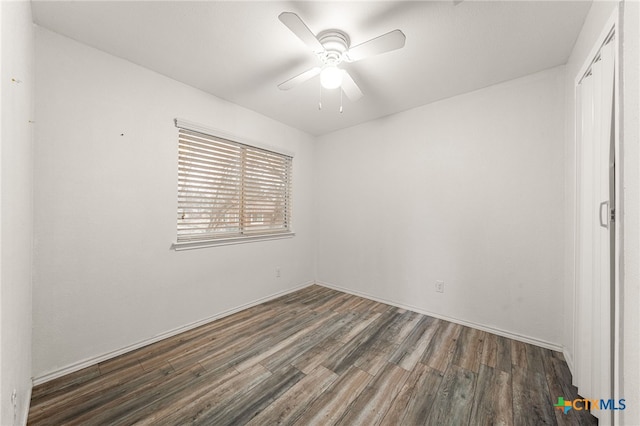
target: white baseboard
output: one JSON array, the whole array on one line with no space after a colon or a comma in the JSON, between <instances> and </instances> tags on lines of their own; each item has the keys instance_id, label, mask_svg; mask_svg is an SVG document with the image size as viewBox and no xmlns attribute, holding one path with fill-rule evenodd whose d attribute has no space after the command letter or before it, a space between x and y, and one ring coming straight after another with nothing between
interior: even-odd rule
<instances>
[{"instance_id":1,"label":"white baseboard","mask_svg":"<svg viewBox=\"0 0 640 426\"><path fill-rule=\"evenodd\" d=\"M315 284L313 280L292 288L266 296L256 300L222 312L206 318L167 331L153 337L113 351L100 355L91 357L37 377L33 378L33 385L36 386L82 369L116 357L148 345L190 330L227 316L296 291Z\"/></svg>"},{"instance_id":2,"label":"white baseboard","mask_svg":"<svg viewBox=\"0 0 640 426\"><path fill-rule=\"evenodd\" d=\"M319 281L314 282L318 285L372 300L425 315L441 319L468 327L477 329L512 339L518 341L526 343L556 351L563 352L563 346L543 340L513 332L488 326L478 323L463 320L432 312L413 306L374 296L370 294Z\"/></svg>"},{"instance_id":3,"label":"white baseboard","mask_svg":"<svg viewBox=\"0 0 640 426\"><path fill-rule=\"evenodd\" d=\"M566 348L563 348L562 352L569 369L572 377L572 383L573 381L573 377L575 377L574 370L574 363L572 355L568 352Z\"/></svg>"},{"instance_id":4,"label":"white baseboard","mask_svg":"<svg viewBox=\"0 0 640 426\"><path fill-rule=\"evenodd\" d=\"M33 385L36 386L93 365L97 364L159 341L193 329L216 320L296 291L314 284L344 292L408 310L484 331L519 341L557 351L563 352L570 369L573 374L573 360L562 346L539 339L469 321L463 320L432 312L413 306L374 296L370 294L353 290L321 281L310 281L297 286L256 300L222 312L217 314L165 332L150 338L122 348L100 355L88 358L48 373L33 378Z\"/></svg>"}]
</instances>

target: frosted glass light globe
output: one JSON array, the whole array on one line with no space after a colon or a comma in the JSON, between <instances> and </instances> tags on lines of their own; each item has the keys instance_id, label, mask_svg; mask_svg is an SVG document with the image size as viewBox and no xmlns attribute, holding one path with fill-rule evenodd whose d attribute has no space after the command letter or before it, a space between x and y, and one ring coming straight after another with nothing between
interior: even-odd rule
<instances>
[{"instance_id":1,"label":"frosted glass light globe","mask_svg":"<svg viewBox=\"0 0 640 426\"><path fill-rule=\"evenodd\" d=\"M329 65L323 68L320 74L320 79L322 87L326 89L334 89L340 87L342 83L343 71L335 66Z\"/></svg>"}]
</instances>

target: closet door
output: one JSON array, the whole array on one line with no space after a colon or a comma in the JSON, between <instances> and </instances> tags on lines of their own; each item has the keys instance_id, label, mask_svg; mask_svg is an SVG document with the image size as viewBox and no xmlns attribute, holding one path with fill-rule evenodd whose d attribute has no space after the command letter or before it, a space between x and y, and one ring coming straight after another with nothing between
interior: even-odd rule
<instances>
[{"instance_id":1,"label":"closet door","mask_svg":"<svg viewBox=\"0 0 640 426\"><path fill-rule=\"evenodd\" d=\"M594 263L597 267L596 283L600 284L594 288L594 294L599 308L599 312L595 332L599 337L595 347L599 367L595 373L594 382L598 384L598 398L613 398L612 332L613 322L612 294L613 282L612 258L615 245L612 240L615 235L613 223L611 219L611 210L614 206L614 142L613 120L614 82L614 58L613 43L609 43L601 49L600 60L600 97L593 100L599 107L599 120L600 124L596 147L597 152L595 165L599 179L596 185L598 208L598 222ZM599 411L601 424L607 424L612 412L608 411Z\"/></svg>"},{"instance_id":2,"label":"closet door","mask_svg":"<svg viewBox=\"0 0 640 426\"><path fill-rule=\"evenodd\" d=\"M594 162L593 111L593 74L584 78L578 88L580 117L580 152L578 165L579 171L578 180L579 184L578 199L578 247L576 247L578 259L576 298L576 373L574 379L574 383L583 395L593 395L591 374L593 362L592 358L593 336L590 331L594 300L592 289L594 285L593 270L594 223L596 219L594 205L596 201L593 192L594 173L593 166Z\"/></svg>"},{"instance_id":3,"label":"closet door","mask_svg":"<svg viewBox=\"0 0 640 426\"><path fill-rule=\"evenodd\" d=\"M594 206L596 202L593 191L594 173L593 96L594 86L592 73L583 79L579 87L580 109L580 153L578 165L579 169L578 242L577 252L578 258L576 308L576 373L573 381L582 395L592 395L592 356L593 336L590 331L593 313L594 298L592 291L594 284L593 270L594 224L596 219Z\"/></svg>"},{"instance_id":4,"label":"closet door","mask_svg":"<svg viewBox=\"0 0 640 426\"><path fill-rule=\"evenodd\" d=\"M613 150L614 136L613 131L614 57L613 42L601 47L598 58L580 84L579 89L580 109L580 132L578 228L578 255L576 307L577 318L576 331L576 372L575 383L582 397L593 399L612 399L612 304L612 257L614 229L611 220L611 209L614 205L614 184L613 179L614 159ZM600 418L600 424L609 424L611 420L611 411L592 410L592 414Z\"/></svg>"}]
</instances>

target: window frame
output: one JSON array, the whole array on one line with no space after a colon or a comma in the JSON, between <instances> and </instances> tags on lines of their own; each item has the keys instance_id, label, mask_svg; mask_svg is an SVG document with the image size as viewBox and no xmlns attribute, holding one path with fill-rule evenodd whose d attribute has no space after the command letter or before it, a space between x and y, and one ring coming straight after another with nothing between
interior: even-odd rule
<instances>
[{"instance_id":1,"label":"window frame","mask_svg":"<svg viewBox=\"0 0 640 426\"><path fill-rule=\"evenodd\" d=\"M178 221L175 222L176 230L176 241L172 243L171 248L177 251L215 246L274 240L292 238L295 234L291 217L292 202L290 198L287 203L288 212L286 221L288 225L288 229L281 231L268 230L263 233L238 234L234 234L228 237L222 236L199 240L187 241L178 241L177 236L177 229ZM278 148L231 135L219 130L182 119L176 118L174 122L176 128L199 133L213 138L222 139L231 143L251 149L255 149L291 158L291 176L293 173L293 163L294 153ZM180 204L179 200L181 191L177 190L177 207L176 212L179 211ZM287 191L290 197L292 196L292 182L289 181ZM178 150L177 155L177 164L180 160L180 153ZM242 173L239 178L243 179Z\"/></svg>"}]
</instances>

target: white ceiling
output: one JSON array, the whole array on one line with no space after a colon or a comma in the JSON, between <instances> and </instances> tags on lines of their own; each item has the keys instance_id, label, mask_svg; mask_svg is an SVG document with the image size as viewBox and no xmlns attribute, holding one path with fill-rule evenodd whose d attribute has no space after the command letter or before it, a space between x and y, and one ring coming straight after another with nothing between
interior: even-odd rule
<instances>
[{"instance_id":1,"label":"white ceiling","mask_svg":"<svg viewBox=\"0 0 640 426\"><path fill-rule=\"evenodd\" d=\"M33 21L42 26L312 134L322 134L566 63L591 4L587 1L492 1L484 2L468 0L456 5L453 1L366 1L346 2L324 1L204 1L196 2L174 1L33 1ZM345 65L364 93L362 99L352 103L344 96L344 114L339 113L340 90L323 91L323 110L318 110L320 88L318 76L289 91L280 91L276 85L318 64L317 58L277 18L282 11L296 12L315 33L332 28L344 30L355 45L392 30L400 29L406 34L406 46L402 49Z\"/></svg>"}]
</instances>

